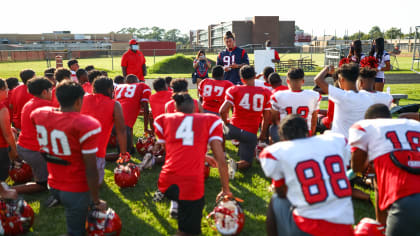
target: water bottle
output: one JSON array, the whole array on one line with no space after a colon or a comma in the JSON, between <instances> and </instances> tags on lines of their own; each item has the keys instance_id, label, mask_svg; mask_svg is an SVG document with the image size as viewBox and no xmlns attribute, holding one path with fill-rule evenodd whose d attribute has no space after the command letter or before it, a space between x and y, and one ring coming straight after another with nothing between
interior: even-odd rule
<instances>
[{"instance_id":1,"label":"water bottle","mask_svg":"<svg viewBox=\"0 0 420 236\"><path fill-rule=\"evenodd\" d=\"M388 93L386 94L391 94L391 91L390 86L388 86L386 92Z\"/></svg>"}]
</instances>

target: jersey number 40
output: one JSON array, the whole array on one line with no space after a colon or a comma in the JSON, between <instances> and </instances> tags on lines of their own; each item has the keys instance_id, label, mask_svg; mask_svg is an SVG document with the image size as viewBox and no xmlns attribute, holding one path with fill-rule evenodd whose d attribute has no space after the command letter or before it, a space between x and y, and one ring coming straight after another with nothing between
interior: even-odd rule
<instances>
[{"instance_id":1,"label":"jersey number 40","mask_svg":"<svg viewBox=\"0 0 420 236\"><path fill-rule=\"evenodd\" d=\"M249 93L245 93L240 101L239 106L247 110L250 110L252 105L252 110L256 112L262 111L263 109L264 95L260 94L255 94L252 96L252 100L250 100L250 95Z\"/></svg>"}]
</instances>

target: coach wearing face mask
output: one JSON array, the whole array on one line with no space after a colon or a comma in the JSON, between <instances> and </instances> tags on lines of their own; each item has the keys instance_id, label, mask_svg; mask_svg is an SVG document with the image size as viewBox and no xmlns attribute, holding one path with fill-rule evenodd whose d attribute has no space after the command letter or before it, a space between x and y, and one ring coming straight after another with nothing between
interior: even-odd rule
<instances>
[{"instance_id":1,"label":"coach wearing face mask","mask_svg":"<svg viewBox=\"0 0 420 236\"><path fill-rule=\"evenodd\" d=\"M123 54L121 63L123 75L125 77L130 74L133 74L137 76L140 81L144 81L144 77L147 73L146 62L145 58L142 52L140 52L138 43L135 39L131 39L129 42L129 50Z\"/></svg>"}]
</instances>

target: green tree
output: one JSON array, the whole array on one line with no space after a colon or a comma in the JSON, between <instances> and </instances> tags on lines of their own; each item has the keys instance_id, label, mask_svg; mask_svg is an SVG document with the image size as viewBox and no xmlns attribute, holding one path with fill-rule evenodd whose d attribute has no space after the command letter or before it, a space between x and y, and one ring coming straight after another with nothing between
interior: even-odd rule
<instances>
[{"instance_id":1,"label":"green tree","mask_svg":"<svg viewBox=\"0 0 420 236\"><path fill-rule=\"evenodd\" d=\"M380 37L384 37L383 32L382 34L381 30L379 26L373 26L369 32L369 35L371 39L379 38Z\"/></svg>"},{"instance_id":2,"label":"green tree","mask_svg":"<svg viewBox=\"0 0 420 236\"><path fill-rule=\"evenodd\" d=\"M402 33L400 28L393 27L391 28L385 32L385 37L389 39L395 39L399 38L403 36L403 33Z\"/></svg>"}]
</instances>

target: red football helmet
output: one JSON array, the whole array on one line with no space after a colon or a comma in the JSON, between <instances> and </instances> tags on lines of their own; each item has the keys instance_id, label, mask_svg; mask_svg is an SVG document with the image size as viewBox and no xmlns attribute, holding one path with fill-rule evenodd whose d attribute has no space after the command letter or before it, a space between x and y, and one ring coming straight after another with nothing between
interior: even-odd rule
<instances>
[{"instance_id":1,"label":"red football helmet","mask_svg":"<svg viewBox=\"0 0 420 236\"><path fill-rule=\"evenodd\" d=\"M115 211L110 208L106 212L102 212L97 210L90 211L88 216L87 223L87 231L89 236L103 236L107 235L118 236L120 233L122 228L122 224L119 216Z\"/></svg>"},{"instance_id":2,"label":"red football helmet","mask_svg":"<svg viewBox=\"0 0 420 236\"><path fill-rule=\"evenodd\" d=\"M115 182L118 186L122 188L127 187L133 187L137 184L138 180L140 177L140 171L138 167L134 164L130 163L126 165L118 165L114 170L114 178Z\"/></svg>"},{"instance_id":3,"label":"red football helmet","mask_svg":"<svg viewBox=\"0 0 420 236\"><path fill-rule=\"evenodd\" d=\"M0 203L0 216L1 224L0 233L7 235L15 235L22 234L28 232L30 228L33 224L34 218L34 213L31 207L27 202L22 199L17 200L6 200L5 202L3 199Z\"/></svg>"},{"instance_id":4,"label":"red football helmet","mask_svg":"<svg viewBox=\"0 0 420 236\"><path fill-rule=\"evenodd\" d=\"M217 231L223 235L235 235L240 233L244 225L245 221L245 216L243 211L240 205L236 200L226 198L220 201L219 201L217 205L214 209L206 218L212 217L214 219Z\"/></svg>"},{"instance_id":5,"label":"red football helmet","mask_svg":"<svg viewBox=\"0 0 420 236\"><path fill-rule=\"evenodd\" d=\"M30 181L32 178L33 177L31 168L28 164L24 162L14 161L10 167L9 171L9 175L14 182L19 183L24 183Z\"/></svg>"},{"instance_id":6,"label":"red football helmet","mask_svg":"<svg viewBox=\"0 0 420 236\"><path fill-rule=\"evenodd\" d=\"M259 155L264 149L264 148L268 146L265 142L259 142L256 147L255 150L255 156L258 161L259 159Z\"/></svg>"},{"instance_id":7,"label":"red football helmet","mask_svg":"<svg viewBox=\"0 0 420 236\"><path fill-rule=\"evenodd\" d=\"M210 172L210 167L208 163L206 162L205 161L204 172L204 177L206 180L209 176Z\"/></svg>"},{"instance_id":8,"label":"red football helmet","mask_svg":"<svg viewBox=\"0 0 420 236\"><path fill-rule=\"evenodd\" d=\"M384 236L385 234L385 226L381 224L375 220L370 218L364 217L355 228L354 233L355 236Z\"/></svg>"},{"instance_id":9,"label":"red football helmet","mask_svg":"<svg viewBox=\"0 0 420 236\"><path fill-rule=\"evenodd\" d=\"M146 133L144 137L143 138L139 138L136 144L136 148L138 152L140 155L144 155L148 152L152 152L155 142L155 138L152 136Z\"/></svg>"}]
</instances>

